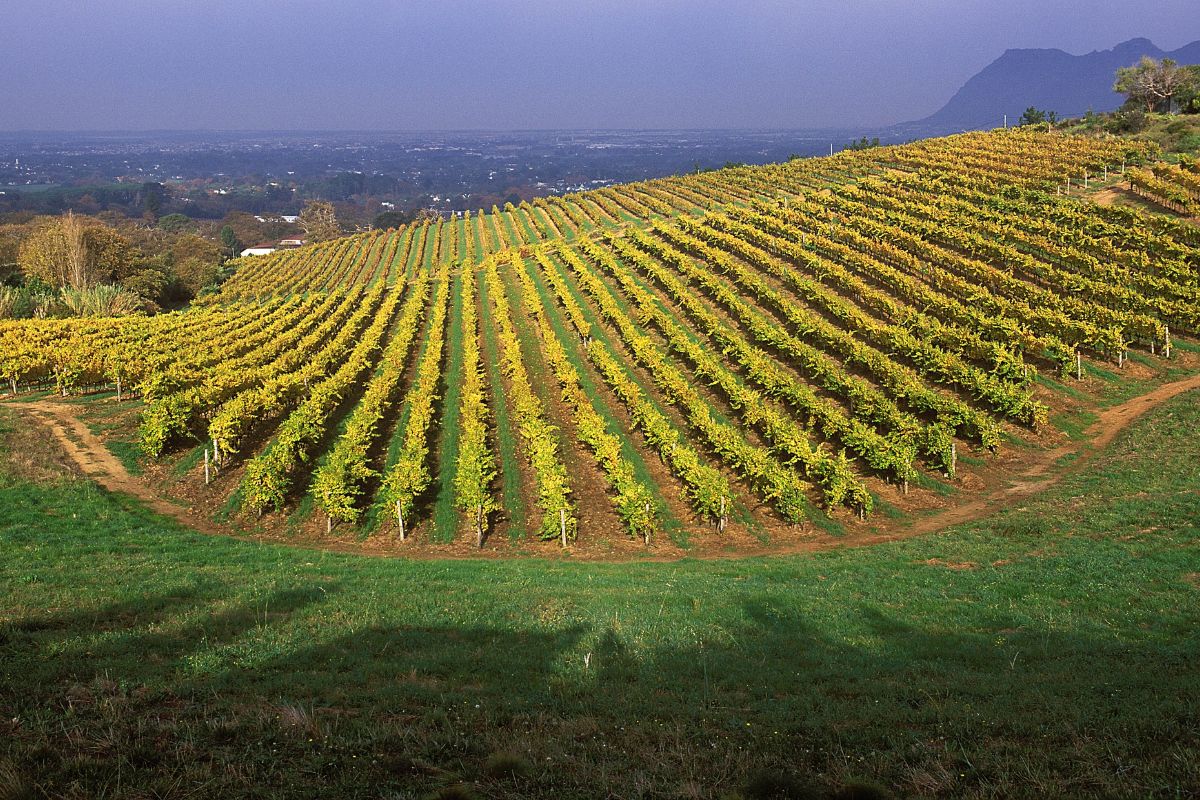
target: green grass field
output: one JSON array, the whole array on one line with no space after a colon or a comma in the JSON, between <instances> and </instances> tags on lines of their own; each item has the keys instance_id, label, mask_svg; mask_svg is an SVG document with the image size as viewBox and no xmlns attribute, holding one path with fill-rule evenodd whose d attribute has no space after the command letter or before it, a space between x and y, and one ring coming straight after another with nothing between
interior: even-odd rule
<instances>
[{"instance_id":1,"label":"green grass field","mask_svg":"<svg viewBox=\"0 0 1200 800\"><path fill-rule=\"evenodd\" d=\"M434 561L372 558L203 536L60 471L28 426L3 410L5 451L0 468L0 798L333 797L877 797L860 780L898 797L1197 797L1200 779L1200 401L1186 394L1138 421L1083 473L994 520L890 545L771 559L608 564L531 560Z\"/></svg>"}]
</instances>

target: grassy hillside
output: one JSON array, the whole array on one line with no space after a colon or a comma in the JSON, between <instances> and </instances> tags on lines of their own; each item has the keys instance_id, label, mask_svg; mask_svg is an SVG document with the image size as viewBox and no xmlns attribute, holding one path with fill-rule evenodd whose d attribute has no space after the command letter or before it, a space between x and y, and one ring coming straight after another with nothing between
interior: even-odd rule
<instances>
[{"instance_id":1,"label":"grassy hillside","mask_svg":"<svg viewBox=\"0 0 1200 800\"><path fill-rule=\"evenodd\" d=\"M794 558L599 565L530 560L497 562L372 559L200 535L67 473L33 431L5 411L0 494L0 798L203 797L819 797L862 779L911 797L1188 797L1200 787L1195 653L1200 649L1200 495L1200 404L1187 394L1138 421L1084 474L989 521L909 541Z\"/></svg>"}]
</instances>

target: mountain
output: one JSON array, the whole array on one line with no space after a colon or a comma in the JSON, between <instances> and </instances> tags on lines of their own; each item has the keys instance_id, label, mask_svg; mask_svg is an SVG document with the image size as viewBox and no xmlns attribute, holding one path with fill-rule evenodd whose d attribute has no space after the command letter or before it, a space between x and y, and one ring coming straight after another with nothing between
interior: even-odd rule
<instances>
[{"instance_id":1,"label":"mountain","mask_svg":"<svg viewBox=\"0 0 1200 800\"><path fill-rule=\"evenodd\" d=\"M1075 56L1058 49L1010 49L964 84L939 111L923 119L895 126L896 134L935 135L973 129L987 129L1002 126L1005 113L1011 126L1029 106L1056 111L1060 116L1080 116L1090 109L1098 112L1116 110L1124 100L1111 89L1117 68L1134 64L1144 56L1160 59L1168 56L1182 64L1200 63L1200 40L1166 53L1147 38L1134 38L1111 49Z\"/></svg>"}]
</instances>

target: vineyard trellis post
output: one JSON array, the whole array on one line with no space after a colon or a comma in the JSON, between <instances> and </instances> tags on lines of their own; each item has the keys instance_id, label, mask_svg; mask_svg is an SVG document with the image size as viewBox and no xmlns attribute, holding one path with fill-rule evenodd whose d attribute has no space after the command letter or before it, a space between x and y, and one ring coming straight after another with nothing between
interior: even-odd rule
<instances>
[{"instance_id":1,"label":"vineyard trellis post","mask_svg":"<svg viewBox=\"0 0 1200 800\"><path fill-rule=\"evenodd\" d=\"M205 485L209 485L211 481L210 468L210 460L208 448L204 447L204 465Z\"/></svg>"},{"instance_id":2,"label":"vineyard trellis post","mask_svg":"<svg viewBox=\"0 0 1200 800\"><path fill-rule=\"evenodd\" d=\"M568 544L567 540L566 511L565 509L560 509L560 530L562 547L566 548Z\"/></svg>"},{"instance_id":3,"label":"vineyard trellis post","mask_svg":"<svg viewBox=\"0 0 1200 800\"><path fill-rule=\"evenodd\" d=\"M403 516L401 502L397 500L396 505L396 511L400 537L403 542L406 538L406 533L405 524Z\"/></svg>"},{"instance_id":4,"label":"vineyard trellis post","mask_svg":"<svg viewBox=\"0 0 1200 800\"><path fill-rule=\"evenodd\" d=\"M1077 380L1082 380L1082 360L1081 351L1077 350L1076 353L1076 374Z\"/></svg>"}]
</instances>

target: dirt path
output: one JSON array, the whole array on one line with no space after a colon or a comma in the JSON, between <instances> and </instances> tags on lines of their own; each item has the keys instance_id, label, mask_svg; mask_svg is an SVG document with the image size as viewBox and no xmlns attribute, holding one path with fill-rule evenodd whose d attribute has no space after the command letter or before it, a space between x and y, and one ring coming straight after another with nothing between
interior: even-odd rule
<instances>
[{"instance_id":1,"label":"dirt path","mask_svg":"<svg viewBox=\"0 0 1200 800\"><path fill-rule=\"evenodd\" d=\"M7 403L6 405L22 410L48 430L69 458L84 474L106 490L134 496L158 513L175 519L188 527L207 533L223 533L219 527L186 509L164 499L146 482L130 474L124 465L76 415L76 409L69 405L45 401Z\"/></svg>"},{"instance_id":2,"label":"dirt path","mask_svg":"<svg viewBox=\"0 0 1200 800\"><path fill-rule=\"evenodd\" d=\"M807 543L798 550L822 550L882 543L935 532L953 526L988 517L1019 500L1030 497L1048 489L1069 475L1077 473L1090 462L1139 416L1190 390L1200 389L1200 374L1163 385L1148 393L1100 411L1095 422L1086 429L1083 440L1042 452L1035 461L1011 477L1007 486L991 490L968 502L928 516L897 524L895 530L876 533L852 534L832 541ZM1071 464L1055 469L1055 465L1062 459L1073 454L1079 455Z\"/></svg>"},{"instance_id":3,"label":"dirt path","mask_svg":"<svg viewBox=\"0 0 1200 800\"><path fill-rule=\"evenodd\" d=\"M1163 385L1148 393L1101 411L1081 440L1040 453L1036 460L1009 478L1007 485L992 489L967 502L927 516L891 524L888 529L856 532L835 538L772 544L758 550L740 550L736 553L684 554L691 558L725 558L758 555L784 555L872 545L907 539L991 516L1017 500L1031 497L1050 488L1068 475L1079 472L1139 416L1188 391L1200 389L1200 374ZM99 438L75 415L76 409L69 405L45 401L7 403L46 427L78 469L105 489L135 496L154 510L201 532L227 535L231 533L190 510L162 499L148 483L128 473L123 464L107 449ZM444 558L457 556L441 552L368 552L372 554L415 558ZM365 553L360 547L305 542L303 547ZM635 560L668 561L678 556L634 555ZM1055 468L1058 462L1069 455L1078 455L1069 466ZM613 560L580 554L577 560L596 561ZM474 554L468 557L489 557L495 554Z\"/></svg>"}]
</instances>

